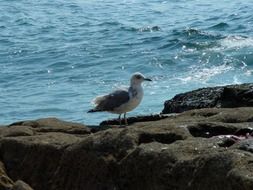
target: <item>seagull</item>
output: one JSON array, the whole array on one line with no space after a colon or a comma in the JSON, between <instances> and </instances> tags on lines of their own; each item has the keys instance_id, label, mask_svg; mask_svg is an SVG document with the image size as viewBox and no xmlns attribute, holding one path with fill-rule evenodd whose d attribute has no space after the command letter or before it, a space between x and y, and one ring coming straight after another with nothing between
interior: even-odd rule
<instances>
[{"instance_id":1,"label":"seagull","mask_svg":"<svg viewBox=\"0 0 253 190\"><path fill-rule=\"evenodd\" d=\"M142 74L138 72L132 75L130 81L130 85L128 89L122 89L116 90L106 95L96 97L93 101L95 105L95 107L87 112L89 113L94 112L100 112L105 111L116 114L120 114L119 115L118 119L119 121L121 127L121 115L124 114L124 117L125 125L128 125L126 115L126 113L131 111L137 107L140 103L143 97L143 91L142 82L147 81L152 81L151 79L147 78Z\"/></svg>"}]
</instances>

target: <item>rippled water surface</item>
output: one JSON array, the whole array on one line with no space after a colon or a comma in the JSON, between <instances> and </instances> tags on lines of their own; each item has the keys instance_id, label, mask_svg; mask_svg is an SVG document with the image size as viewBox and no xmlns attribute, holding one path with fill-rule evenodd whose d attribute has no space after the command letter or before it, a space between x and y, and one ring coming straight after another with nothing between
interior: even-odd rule
<instances>
[{"instance_id":1,"label":"rippled water surface","mask_svg":"<svg viewBox=\"0 0 253 190\"><path fill-rule=\"evenodd\" d=\"M0 124L7 124L17 120L34 119L43 117L54 116L62 119L80 122L88 124L97 124L104 119L116 117L116 115L105 113L86 114L87 110L93 106L89 103L95 96L109 92L119 86L128 85L128 81L131 74L138 71L152 78L153 82L144 84L145 96L140 106L128 115L156 113L161 111L165 100L171 98L178 93L202 87L249 82L253 81L253 0L235 1L176 0L163 1L155 0L127 0L123 1L111 0L53 0L0 0Z\"/></svg>"}]
</instances>

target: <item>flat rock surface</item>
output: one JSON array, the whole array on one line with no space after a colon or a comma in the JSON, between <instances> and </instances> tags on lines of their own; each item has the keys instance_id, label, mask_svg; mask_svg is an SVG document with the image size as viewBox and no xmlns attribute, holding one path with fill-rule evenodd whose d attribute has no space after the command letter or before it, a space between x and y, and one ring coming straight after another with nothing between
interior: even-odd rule
<instances>
[{"instance_id":1,"label":"flat rock surface","mask_svg":"<svg viewBox=\"0 0 253 190\"><path fill-rule=\"evenodd\" d=\"M177 115L168 115L155 120L146 116L145 120L137 117L131 125L123 127L106 125L90 128L85 125L62 121L55 118L46 118L33 121L22 121L0 128L0 158L3 163L1 167L0 189L5 186L11 189L30 188L30 186L36 190L81 190L86 189L93 190L130 190L142 189L153 190L194 190L198 189L213 190L252 190L253 184L253 145L251 137L239 140L230 140L230 135L242 137L251 132L253 125L253 107L243 107L241 108L211 108L188 111Z\"/></svg>"}]
</instances>

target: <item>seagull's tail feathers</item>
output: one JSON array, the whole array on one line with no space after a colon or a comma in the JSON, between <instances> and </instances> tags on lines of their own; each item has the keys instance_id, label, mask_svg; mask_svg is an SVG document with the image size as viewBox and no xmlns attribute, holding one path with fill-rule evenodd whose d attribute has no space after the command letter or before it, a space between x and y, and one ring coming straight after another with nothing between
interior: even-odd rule
<instances>
[{"instance_id":1,"label":"seagull's tail feathers","mask_svg":"<svg viewBox=\"0 0 253 190\"><path fill-rule=\"evenodd\" d=\"M103 111L95 108L94 109L90 109L87 113L99 112Z\"/></svg>"},{"instance_id":2,"label":"seagull's tail feathers","mask_svg":"<svg viewBox=\"0 0 253 190\"><path fill-rule=\"evenodd\" d=\"M97 96L96 98L92 100L92 103L97 106L98 105L103 101L105 100L106 96Z\"/></svg>"},{"instance_id":3,"label":"seagull's tail feathers","mask_svg":"<svg viewBox=\"0 0 253 190\"><path fill-rule=\"evenodd\" d=\"M99 106L101 103L102 102L105 100L105 96L99 96L97 97L96 98L92 100L92 105L93 103L96 107L88 111L87 113L98 112L104 111L100 109Z\"/></svg>"}]
</instances>

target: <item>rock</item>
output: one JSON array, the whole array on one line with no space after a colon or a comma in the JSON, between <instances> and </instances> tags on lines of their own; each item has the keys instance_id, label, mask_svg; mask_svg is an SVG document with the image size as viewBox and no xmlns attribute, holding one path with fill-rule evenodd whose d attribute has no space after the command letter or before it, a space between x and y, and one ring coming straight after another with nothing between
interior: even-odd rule
<instances>
[{"instance_id":1,"label":"rock","mask_svg":"<svg viewBox=\"0 0 253 190\"><path fill-rule=\"evenodd\" d=\"M172 113L180 113L184 111L195 109L207 108L211 108L215 107L222 108L246 107L253 106L253 85L251 82L250 84L232 85L227 86L215 87L203 88L188 92L176 95L175 97L170 100L167 100L164 104L164 108L162 111L163 114Z\"/></svg>"},{"instance_id":2,"label":"rock","mask_svg":"<svg viewBox=\"0 0 253 190\"><path fill-rule=\"evenodd\" d=\"M29 185L24 182L20 180L16 181L15 183L7 176L6 171L4 164L0 161L0 190L33 190Z\"/></svg>"},{"instance_id":3,"label":"rock","mask_svg":"<svg viewBox=\"0 0 253 190\"><path fill-rule=\"evenodd\" d=\"M187 124L187 128L188 128L190 133L195 137L207 137L207 138L218 135L227 135L231 134L238 135L246 135L246 132L249 132L252 125L253 111L251 107L245 107L243 108L225 109L227 108L219 109L214 108L212 109L208 109L192 110L182 114L180 117L188 118L193 116L193 121L196 117L200 118L198 122L192 122L192 124Z\"/></svg>"},{"instance_id":4,"label":"rock","mask_svg":"<svg viewBox=\"0 0 253 190\"><path fill-rule=\"evenodd\" d=\"M35 132L32 127L28 126L13 126L9 127L3 127L1 131L0 132L0 138L4 136L4 137L8 137L23 136L31 136L35 134Z\"/></svg>"},{"instance_id":5,"label":"rock","mask_svg":"<svg viewBox=\"0 0 253 190\"><path fill-rule=\"evenodd\" d=\"M27 182L35 189L48 189L48 184L53 178L54 174L57 169L58 165L65 150L69 146L81 140L81 138L70 134L51 132L49 133L31 136L9 137L3 138L0 142L0 150L1 156L4 162L7 169L8 173L12 180L16 181L16 180L20 179Z\"/></svg>"},{"instance_id":6,"label":"rock","mask_svg":"<svg viewBox=\"0 0 253 190\"><path fill-rule=\"evenodd\" d=\"M152 115L141 116L131 117L127 118L128 124L131 124L136 122L155 121L163 119L168 117L168 115L156 114ZM107 120L100 123L100 126L113 125L119 125L119 121L118 119L115 119L111 120ZM125 119L121 119L121 121L122 125L123 125L125 121L123 120Z\"/></svg>"},{"instance_id":7,"label":"rock","mask_svg":"<svg viewBox=\"0 0 253 190\"><path fill-rule=\"evenodd\" d=\"M5 168L3 163L0 161L0 190L6 190L11 189L13 185L13 181L7 176Z\"/></svg>"},{"instance_id":8,"label":"rock","mask_svg":"<svg viewBox=\"0 0 253 190\"><path fill-rule=\"evenodd\" d=\"M32 187L40 189L48 189L46 185L51 179L50 178L57 168L57 164L60 160L62 155L67 147L81 140L81 138L90 133L90 128L78 123L67 122L54 118L46 118L38 120L17 122L1 129L0 140L0 150L1 156L5 161L5 165L8 171L9 176L15 181L21 179L25 181L32 182ZM16 184L15 188L25 188L20 182Z\"/></svg>"},{"instance_id":9,"label":"rock","mask_svg":"<svg viewBox=\"0 0 253 190\"><path fill-rule=\"evenodd\" d=\"M16 122L9 125L9 127L18 126L29 126L35 129L35 131L40 132L62 132L72 134L78 133L76 134L89 134L90 132L90 128L82 124L71 122L63 121L56 118L43 118L41 119L40 119L32 121L26 121Z\"/></svg>"},{"instance_id":10,"label":"rock","mask_svg":"<svg viewBox=\"0 0 253 190\"><path fill-rule=\"evenodd\" d=\"M30 186L21 180L17 180L19 181L16 181L12 189L13 190L33 190Z\"/></svg>"},{"instance_id":11,"label":"rock","mask_svg":"<svg viewBox=\"0 0 253 190\"><path fill-rule=\"evenodd\" d=\"M236 145L235 146L242 150L243 150L253 153L253 138L249 138L251 139L246 139L240 142Z\"/></svg>"},{"instance_id":12,"label":"rock","mask_svg":"<svg viewBox=\"0 0 253 190\"><path fill-rule=\"evenodd\" d=\"M156 190L193 190L197 189L214 190L251 190L253 186L253 157L251 141L234 141L230 144L223 141L220 135L244 135L253 125L253 107L242 107L240 108L210 108L187 111L176 115L169 115L158 120L146 121L137 117L133 124L124 127L98 126L99 130L83 129L79 125L73 125L63 121L46 119L40 120L19 122L1 129L0 141L0 157L5 166L6 170L11 181L23 180L37 190L80 190L84 189L95 190L134 190L139 189Z\"/></svg>"},{"instance_id":13,"label":"rock","mask_svg":"<svg viewBox=\"0 0 253 190\"><path fill-rule=\"evenodd\" d=\"M120 162L119 187L119 189L145 189L149 190L154 189L164 189L181 190L185 189L190 190L200 189L211 190L247 189L248 190L252 188L253 182L252 167L241 169L242 166L252 159L252 155L246 155L237 150L222 150L216 146L215 142L212 142L207 139L200 139L197 141L191 139L183 141L177 141L170 145L166 145L154 142L147 144L143 144L137 148L128 156ZM245 175L234 175L243 171ZM234 173L233 173L235 169L239 171ZM237 182L233 182L237 177Z\"/></svg>"},{"instance_id":14,"label":"rock","mask_svg":"<svg viewBox=\"0 0 253 190\"><path fill-rule=\"evenodd\" d=\"M246 136L248 134L253 134L253 128L251 127L245 127L247 128L243 128L235 132L237 133L234 133L235 135L240 136Z\"/></svg>"},{"instance_id":15,"label":"rock","mask_svg":"<svg viewBox=\"0 0 253 190\"><path fill-rule=\"evenodd\" d=\"M91 136L79 143L73 146L68 148L63 157L60 162L56 175L61 177L54 180L51 188L55 190L57 189L66 190L70 189L74 190L81 189L88 189L93 190L98 189L116 189L114 179L117 174L117 170L116 163L118 159L120 159L129 153L131 149L135 147L137 143L138 136L130 134L124 129L108 129L108 130L97 133ZM69 165L71 162L71 168Z\"/></svg>"}]
</instances>

